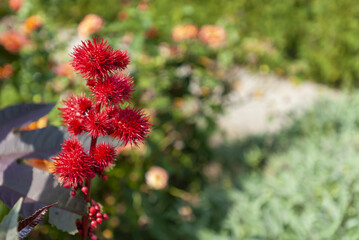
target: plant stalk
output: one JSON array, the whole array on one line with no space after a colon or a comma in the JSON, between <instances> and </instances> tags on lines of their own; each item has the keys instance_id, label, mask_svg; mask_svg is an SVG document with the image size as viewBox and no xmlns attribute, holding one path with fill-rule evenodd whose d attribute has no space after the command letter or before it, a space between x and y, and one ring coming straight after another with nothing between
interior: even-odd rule
<instances>
[{"instance_id":1,"label":"plant stalk","mask_svg":"<svg viewBox=\"0 0 359 240\"><path fill-rule=\"evenodd\" d=\"M86 240L88 236L89 222L88 215L84 215L82 221L82 227L83 232L82 236L82 240ZM91 178L87 178L89 179L86 179L85 186L87 187L88 191L86 195L84 195L84 198L86 202L90 202L91 184ZM92 137L91 139L91 143L90 150L89 154L92 155L95 149L97 140L97 137Z\"/></svg>"}]
</instances>

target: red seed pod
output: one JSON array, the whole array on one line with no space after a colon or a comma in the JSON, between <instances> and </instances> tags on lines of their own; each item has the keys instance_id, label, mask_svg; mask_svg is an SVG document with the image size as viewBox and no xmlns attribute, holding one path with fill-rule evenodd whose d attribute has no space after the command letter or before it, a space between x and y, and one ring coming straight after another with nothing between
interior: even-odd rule
<instances>
[{"instance_id":1,"label":"red seed pod","mask_svg":"<svg viewBox=\"0 0 359 240\"><path fill-rule=\"evenodd\" d=\"M54 166L52 169L52 173L63 183L72 187L73 191L77 190L79 186L81 186L86 179L90 176L93 171L94 164L91 158L85 153L81 142L76 138L71 138L64 141L61 151L54 159ZM74 196L75 192L71 194Z\"/></svg>"},{"instance_id":2,"label":"red seed pod","mask_svg":"<svg viewBox=\"0 0 359 240\"><path fill-rule=\"evenodd\" d=\"M82 133L85 129L85 121L87 114L91 109L93 104L90 98L86 97L83 93L79 96L72 96L66 99L63 103L63 107L58 109L61 111L61 112L63 120L62 119L63 123L67 126L69 132L74 135L78 135Z\"/></svg>"},{"instance_id":3,"label":"red seed pod","mask_svg":"<svg viewBox=\"0 0 359 240\"><path fill-rule=\"evenodd\" d=\"M94 86L90 88L96 101L106 106L112 105L118 105L116 104L127 102L131 99L132 93L134 90L133 82L132 78L121 73L121 74L112 75L108 77L102 81L98 81Z\"/></svg>"},{"instance_id":4,"label":"red seed pod","mask_svg":"<svg viewBox=\"0 0 359 240\"><path fill-rule=\"evenodd\" d=\"M115 161L115 151L113 147L108 144L104 143L101 143L96 146L94 153L94 162L96 167L96 171L101 174L104 170L104 169Z\"/></svg>"},{"instance_id":5,"label":"red seed pod","mask_svg":"<svg viewBox=\"0 0 359 240\"><path fill-rule=\"evenodd\" d=\"M149 117L140 110L131 107L127 107L123 109L119 109L118 114L115 118L114 122L115 128L113 135L114 137L119 139L123 141L125 146L128 142L132 145L136 145L140 142L143 142L144 138L147 137L150 131L151 125L149 121Z\"/></svg>"},{"instance_id":6,"label":"red seed pod","mask_svg":"<svg viewBox=\"0 0 359 240\"><path fill-rule=\"evenodd\" d=\"M70 55L74 58L71 63L75 70L81 73L85 78L90 79L101 79L107 76L113 72L117 70L122 70L126 68L129 63L129 58L125 51L113 50L103 39L93 38L93 41L88 40L84 42L79 46L75 47L73 53Z\"/></svg>"}]
</instances>

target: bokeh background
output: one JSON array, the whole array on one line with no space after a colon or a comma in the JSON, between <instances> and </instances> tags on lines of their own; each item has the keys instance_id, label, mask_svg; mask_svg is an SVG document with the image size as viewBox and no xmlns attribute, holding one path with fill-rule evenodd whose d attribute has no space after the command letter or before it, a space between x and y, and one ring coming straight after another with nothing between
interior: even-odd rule
<instances>
[{"instance_id":1,"label":"bokeh background","mask_svg":"<svg viewBox=\"0 0 359 240\"><path fill-rule=\"evenodd\" d=\"M108 173L109 181L95 180L92 198L101 203L110 217L100 225L97 235L102 239L284 239L359 239L359 113L359 95L357 91L359 76L359 2L354 0L331 1L327 0L228 0L224 1L210 0L147 1L125 0L1 0L0 5L0 108L22 102L46 103L57 102L72 94L86 91L85 82L69 65L70 53L73 46L94 36L104 37L114 48L127 50L132 60L128 71L134 78L136 89L134 103L144 108L151 117L153 130L145 144L133 149L122 148L116 166ZM245 131L248 122L262 128L263 124L255 113L263 111L274 104L265 96L289 94L286 98L277 100L285 103L293 99L300 103L308 100L307 95L295 94L303 87L310 89L311 101L297 114L295 104L285 110L286 120L274 129L263 127L263 131ZM36 228L28 239L77 239L47 224L45 219L45 224ZM243 95L247 101L260 101L264 107L232 114L243 106ZM52 125L62 125L55 108L44 121ZM277 114L263 116L268 124L284 116ZM10 210L0 203L1 218ZM245 87L248 82L253 86L250 91ZM240 103L235 102L236 96L240 96ZM238 122L244 126L242 131Z\"/></svg>"}]
</instances>

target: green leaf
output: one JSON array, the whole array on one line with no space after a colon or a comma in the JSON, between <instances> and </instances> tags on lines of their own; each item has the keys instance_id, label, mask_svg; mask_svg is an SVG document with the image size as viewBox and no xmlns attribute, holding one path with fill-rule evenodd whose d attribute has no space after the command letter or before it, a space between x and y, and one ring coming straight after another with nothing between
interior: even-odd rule
<instances>
[{"instance_id":1,"label":"green leaf","mask_svg":"<svg viewBox=\"0 0 359 240\"><path fill-rule=\"evenodd\" d=\"M7 216L5 216L3 220L0 224L0 240L18 240L18 233L17 229L18 225L18 218L19 212L24 198L20 198L16 203Z\"/></svg>"}]
</instances>

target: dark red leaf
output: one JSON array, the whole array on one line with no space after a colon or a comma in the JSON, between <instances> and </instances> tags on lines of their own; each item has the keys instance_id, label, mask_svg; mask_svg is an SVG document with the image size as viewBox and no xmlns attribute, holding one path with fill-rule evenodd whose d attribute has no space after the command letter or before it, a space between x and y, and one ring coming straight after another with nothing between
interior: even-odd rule
<instances>
[{"instance_id":1,"label":"dark red leaf","mask_svg":"<svg viewBox=\"0 0 359 240\"><path fill-rule=\"evenodd\" d=\"M38 119L50 112L55 105L56 104L27 104L23 103L5 108L0 110L0 141L4 139L11 130L15 127L20 127L25 126Z\"/></svg>"},{"instance_id":2,"label":"dark red leaf","mask_svg":"<svg viewBox=\"0 0 359 240\"><path fill-rule=\"evenodd\" d=\"M37 211L30 217L19 222L18 225L19 238L22 239L28 235L34 228L36 225L40 223L46 213L49 209L51 207L57 204L58 203L54 203L54 204L49 205L42 208Z\"/></svg>"}]
</instances>

